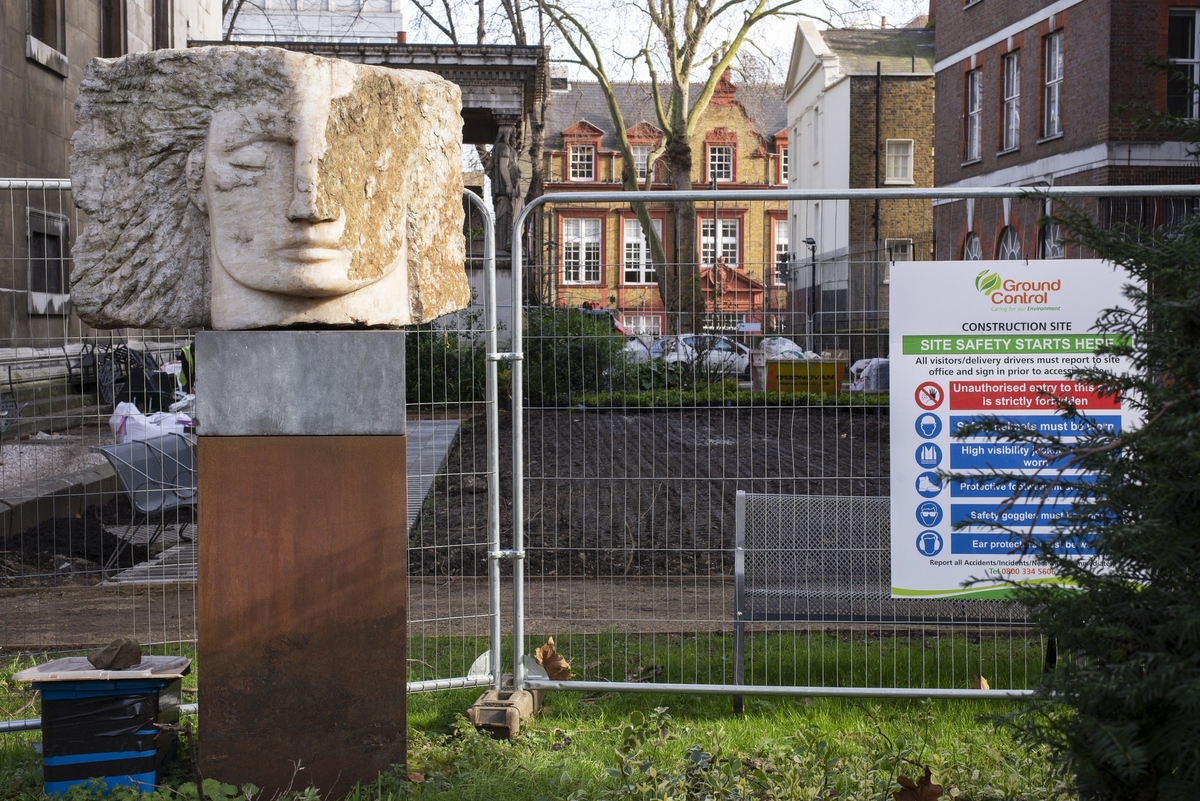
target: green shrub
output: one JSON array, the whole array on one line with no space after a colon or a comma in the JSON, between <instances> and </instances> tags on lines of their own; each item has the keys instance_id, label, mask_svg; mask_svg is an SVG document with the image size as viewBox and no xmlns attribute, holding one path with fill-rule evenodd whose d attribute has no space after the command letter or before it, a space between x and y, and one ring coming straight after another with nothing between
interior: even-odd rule
<instances>
[{"instance_id":1,"label":"green shrub","mask_svg":"<svg viewBox=\"0 0 1200 801\"><path fill-rule=\"evenodd\" d=\"M406 402L412 404L459 404L483 401L485 397L486 354L485 342L481 324L482 311L475 305L475 297L467 311L457 318L458 327L450 327L443 321L435 321L410 327L407 331L405 359L406 381Z\"/></svg>"},{"instance_id":2,"label":"green shrub","mask_svg":"<svg viewBox=\"0 0 1200 801\"><path fill-rule=\"evenodd\" d=\"M525 318L524 351L524 390L528 401L534 404L567 403L587 392L595 392L605 387L628 362L624 337L615 331L610 316L585 312L581 309L544 307L528 311Z\"/></svg>"},{"instance_id":3,"label":"green shrub","mask_svg":"<svg viewBox=\"0 0 1200 801\"><path fill-rule=\"evenodd\" d=\"M1063 527L1044 542L1027 542L1028 550L1075 588L1029 584L1016 587L1017 598L1031 607L1035 623L1057 643L1057 664L1045 673L1035 701L1013 721L1028 743L1051 745L1075 774L1084 799L1200 799L1200 433L1200 218L1194 216L1171 230L1103 229L1080 213L1066 212L1059 221L1083 244L1127 270L1141 285L1126 288L1127 307L1103 312L1096 329L1122 338L1103 352L1129 357L1132 369L1124 375L1100 367L1074 371L1072 379L1097 385L1103 394L1116 393L1145 416L1141 428L1116 432L1095 428L1088 436L1066 441L992 419L979 421L965 435L996 431L1001 441L1030 443L1046 452L1065 452L1070 467L1095 474L1095 484L1073 483L1078 495ZM1041 478L1022 480L1032 497L1051 491L1059 476L1049 470ZM1058 553L1093 546L1096 559L1078 559ZM1078 416L1072 404L1061 404L1064 416Z\"/></svg>"}]
</instances>

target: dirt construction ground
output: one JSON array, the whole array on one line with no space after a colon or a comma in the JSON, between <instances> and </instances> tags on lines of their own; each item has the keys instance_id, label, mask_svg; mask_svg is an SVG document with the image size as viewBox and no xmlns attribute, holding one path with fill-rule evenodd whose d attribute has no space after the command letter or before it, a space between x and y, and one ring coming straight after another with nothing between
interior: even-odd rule
<instances>
[{"instance_id":1,"label":"dirt construction ground","mask_svg":"<svg viewBox=\"0 0 1200 801\"><path fill-rule=\"evenodd\" d=\"M713 407L648 413L586 410L532 410L524 432L527 632L577 631L676 632L727 628L732 617L732 571L734 494L737 489L802 494L885 494L888 477L888 417L886 409ZM482 416L466 420L422 511L409 543L409 618L411 634L486 634L487 595L486 432ZM0 653L87 648L126 633L148 642L194 639L195 583L153 585L0 588ZM501 415L501 547L511 548L513 439L510 415ZM511 617L511 578L503 581L503 616Z\"/></svg>"}]
</instances>

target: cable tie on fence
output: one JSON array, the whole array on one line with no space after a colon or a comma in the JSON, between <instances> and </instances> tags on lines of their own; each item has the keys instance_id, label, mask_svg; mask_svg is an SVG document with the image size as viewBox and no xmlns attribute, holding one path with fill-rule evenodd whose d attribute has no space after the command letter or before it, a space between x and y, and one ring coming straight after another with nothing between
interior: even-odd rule
<instances>
[{"instance_id":1,"label":"cable tie on fence","mask_svg":"<svg viewBox=\"0 0 1200 801\"><path fill-rule=\"evenodd\" d=\"M523 355L515 352L497 352L487 354L487 360L492 361L523 361Z\"/></svg>"}]
</instances>

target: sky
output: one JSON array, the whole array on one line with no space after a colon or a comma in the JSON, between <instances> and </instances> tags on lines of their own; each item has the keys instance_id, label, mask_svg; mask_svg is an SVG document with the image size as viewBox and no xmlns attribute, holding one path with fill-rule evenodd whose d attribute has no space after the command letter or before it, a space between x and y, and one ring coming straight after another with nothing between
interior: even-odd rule
<instances>
[{"instance_id":1,"label":"sky","mask_svg":"<svg viewBox=\"0 0 1200 801\"><path fill-rule=\"evenodd\" d=\"M882 17L886 17L888 27L900 27L928 9L927 0L805 0L796 8L821 19L827 19L836 27L879 27ZM588 32L596 39L626 53L635 52L641 47L645 29L643 11L644 3L637 0L603 0L592 7L607 10L599 12ZM743 47L743 52L755 58L755 68L768 71L767 79L773 82L783 82L798 21L794 16L761 22L752 33L753 45ZM438 42L446 39L422 19L415 7L410 3L405 11L406 26L411 33L409 41ZM645 80L648 76L644 66L625 64L610 52L606 57L606 66L612 80ZM591 80L590 76L581 67L568 63L571 55L563 44L551 42L552 61L574 80ZM476 20L465 13L474 8L464 5L464 16L458 19L457 25L461 41L473 41ZM490 2L495 18L488 26L499 33L505 24L499 16L499 2ZM535 11L527 11L525 21L532 38L536 38L537 15ZM714 27L709 38L710 51L729 36ZM558 0L568 7L580 7L574 0ZM840 18L831 13L830 7L843 12ZM504 41L498 35L492 41ZM606 13L611 8L618 13Z\"/></svg>"}]
</instances>

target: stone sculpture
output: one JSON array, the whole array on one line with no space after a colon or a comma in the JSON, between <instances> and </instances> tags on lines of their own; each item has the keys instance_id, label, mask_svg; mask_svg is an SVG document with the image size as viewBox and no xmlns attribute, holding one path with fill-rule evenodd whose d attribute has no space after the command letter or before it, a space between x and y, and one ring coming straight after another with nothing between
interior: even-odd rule
<instances>
[{"instance_id":1,"label":"stone sculpture","mask_svg":"<svg viewBox=\"0 0 1200 801\"><path fill-rule=\"evenodd\" d=\"M81 319L96 327L209 327L217 329L332 326L391 327L424 321L466 306L470 297L464 271L460 94L458 87L430 73L371 67L272 48L212 47L139 53L91 63L75 110L78 124L71 167L75 201L89 218L75 245L70 294Z\"/></svg>"},{"instance_id":2,"label":"stone sculpture","mask_svg":"<svg viewBox=\"0 0 1200 801\"><path fill-rule=\"evenodd\" d=\"M492 150L492 173L496 231L496 250L507 253L511 251L511 231L516 216L522 210L523 204L520 189L520 171L517 151L514 145L515 127L510 124L500 126L500 132Z\"/></svg>"}]
</instances>

